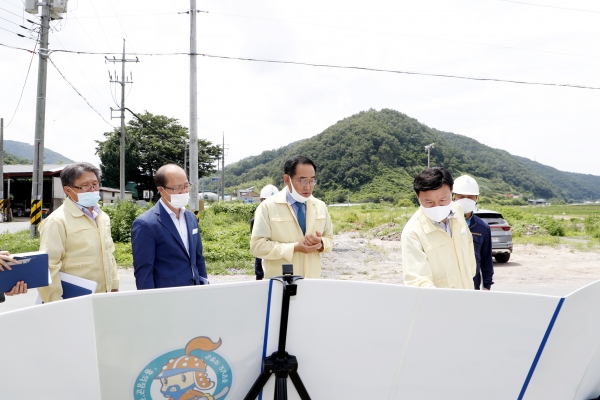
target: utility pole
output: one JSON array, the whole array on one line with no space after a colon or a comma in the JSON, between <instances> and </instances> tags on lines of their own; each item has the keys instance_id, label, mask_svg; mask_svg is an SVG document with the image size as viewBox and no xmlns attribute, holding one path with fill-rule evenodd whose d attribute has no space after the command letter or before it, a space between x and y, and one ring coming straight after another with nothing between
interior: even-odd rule
<instances>
[{"instance_id":1,"label":"utility pole","mask_svg":"<svg viewBox=\"0 0 600 400\"><path fill-rule=\"evenodd\" d=\"M36 111L35 132L32 183L32 192L30 214L30 238L37 236L37 227L41 221L43 194L44 147L45 115L46 105L47 64L49 41L48 43L50 16L50 0L46 0L40 3L42 7L40 40L37 90Z\"/></svg>"},{"instance_id":2,"label":"utility pole","mask_svg":"<svg viewBox=\"0 0 600 400\"><path fill-rule=\"evenodd\" d=\"M4 211L5 207L4 200L4 178L3 173L4 157L3 142L4 138L3 125L3 118L0 118L0 213L1 215L0 222L4 222Z\"/></svg>"},{"instance_id":3,"label":"utility pole","mask_svg":"<svg viewBox=\"0 0 600 400\"><path fill-rule=\"evenodd\" d=\"M225 201L224 194L224 181L225 176L224 172L225 166L225 148L224 137L224 133L223 131L222 152L222 162L221 175L222 173L221 182L221 186L222 198L223 202Z\"/></svg>"},{"instance_id":4,"label":"utility pole","mask_svg":"<svg viewBox=\"0 0 600 400\"><path fill-rule=\"evenodd\" d=\"M106 60L113 63L120 62L122 63L122 71L121 80L119 81L115 72L115 81L112 77L109 72L110 82L121 84L121 106L120 110L121 114L120 149L120 199L121 201L125 200L125 83L133 83L131 79L126 81L125 68L125 62L139 62L139 58L133 59L125 59L125 39L123 39L123 48L122 59L119 60L114 58L112 60L105 57ZM112 111L120 111L111 109L111 120L112 118Z\"/></svg>"},{"instance_id":5,"label":"utility pole","mask_svg":"<svg viewBox=\"0 0 600 400\"><path fill-rule=\"evenodd\" d=\"M196 44L196 0L190 0L190 91L190 119L189 128L190 134L189 147L189 179L191 183L190 200L190 207L192 212L196 212L199 208L198 193L198 145L197 122L197 67Z\"/></svg>"},{"instance_id":6,"label":"utility pole","mask_svg":"<svg viewBox=\"0 0 600 400\"><path fill-rule=\"evenodd\" d=\"M430 168L430 155L431 149L435 148L435 143L431 143L431 144L424 146L425 150L427 150L428 154L428 159L427 168Z\"/></svg>"}]
</instances>

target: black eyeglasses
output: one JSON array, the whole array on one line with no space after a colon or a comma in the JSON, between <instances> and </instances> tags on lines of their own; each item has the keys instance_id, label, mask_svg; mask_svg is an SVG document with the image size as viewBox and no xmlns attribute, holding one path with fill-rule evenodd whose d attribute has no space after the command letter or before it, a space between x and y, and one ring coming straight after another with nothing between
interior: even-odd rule
<instances>
[{"instance_id":1,"label":"black eyeglasses","mask_svg":"<svg viewBox=\"0 0 600 400\"><path fill-rule=\"evenodd\" d=\"M80 190L86 191L90 191L90 189L93 191L98 190L100 186L97 182L96 184L88 185L87 184L85 185L78 186L72 185L73 188L76 188Z\"/></svg>"}]
</instances>

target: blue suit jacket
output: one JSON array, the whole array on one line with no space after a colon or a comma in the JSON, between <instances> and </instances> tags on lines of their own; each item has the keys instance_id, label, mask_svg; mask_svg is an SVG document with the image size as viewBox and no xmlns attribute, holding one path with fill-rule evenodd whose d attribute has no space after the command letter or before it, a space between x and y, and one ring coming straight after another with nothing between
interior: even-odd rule
<instances>
[{"instance_id":1,"label":"blue suit jacket","mask_svg":"<svg viewBox=\"0 0 600 400\"><path fill-rule=\"evenodd\" d=\"M136 219L133 224L131 237L135 278L137 290L146 289L208 284L205 262L202 252L202 244L197 221L193 213L187 210L184 214L187 226L189 245L189 254L187 253L178 231L168 213L162 205L158 203L155 206Z\"/></svg>"},{"instance_id":2,"label":"blue suit jacket","mask_svg":"<svg viewBox=\"0 0 600 400\"><path fill-rule=\"evenodd\" d=\"M480 289L482 278L484 288L490 289L493 282L493 276L494 272L493 267L492 252L491 233L489 225L480 218L473 214L471 218L469 227L473 237L474 251L477 264L477 270L476 275L474 278L474 284L476 289Z\"/></svg>"}]
</instances>

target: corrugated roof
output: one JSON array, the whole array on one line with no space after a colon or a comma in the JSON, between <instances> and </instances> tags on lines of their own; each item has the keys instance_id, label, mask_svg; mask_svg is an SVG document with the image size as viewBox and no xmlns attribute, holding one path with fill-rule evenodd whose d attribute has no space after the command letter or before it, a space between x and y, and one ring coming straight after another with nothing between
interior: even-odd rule
<instances>
[{"instance_id":1,"label":"corrugated roof","mask_svg":"<svg viewBox=\"0 0 600 400\"><path fill-rule=\"evenodd\" d=\"M33 174L33 164L16 164L14 165L3 165L3 171L5 175L10 174L28 174L26 173ZM45 164L44 167L44 173L48 172L50 173L54 173L62 171L68 164Z\"/></svg>"}]
</instances>

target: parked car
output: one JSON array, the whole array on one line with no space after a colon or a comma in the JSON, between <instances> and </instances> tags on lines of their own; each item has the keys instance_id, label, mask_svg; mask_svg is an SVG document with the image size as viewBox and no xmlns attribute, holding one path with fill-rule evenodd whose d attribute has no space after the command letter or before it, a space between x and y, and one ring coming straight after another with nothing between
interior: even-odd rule
<instances>
[{"instance_id":1,"label":"parked car","mask_svg":"<svg viewBox=\"0 0 600 400\"><path fill-rule=\"evenodd\" d=\"M511 228L500 212L488 210L475 210L474 212L478 217L487 222L491 229L492 247L492 255L498 263L505 263L509 261L513 248Z\"/></svg>"}]
</instances>

